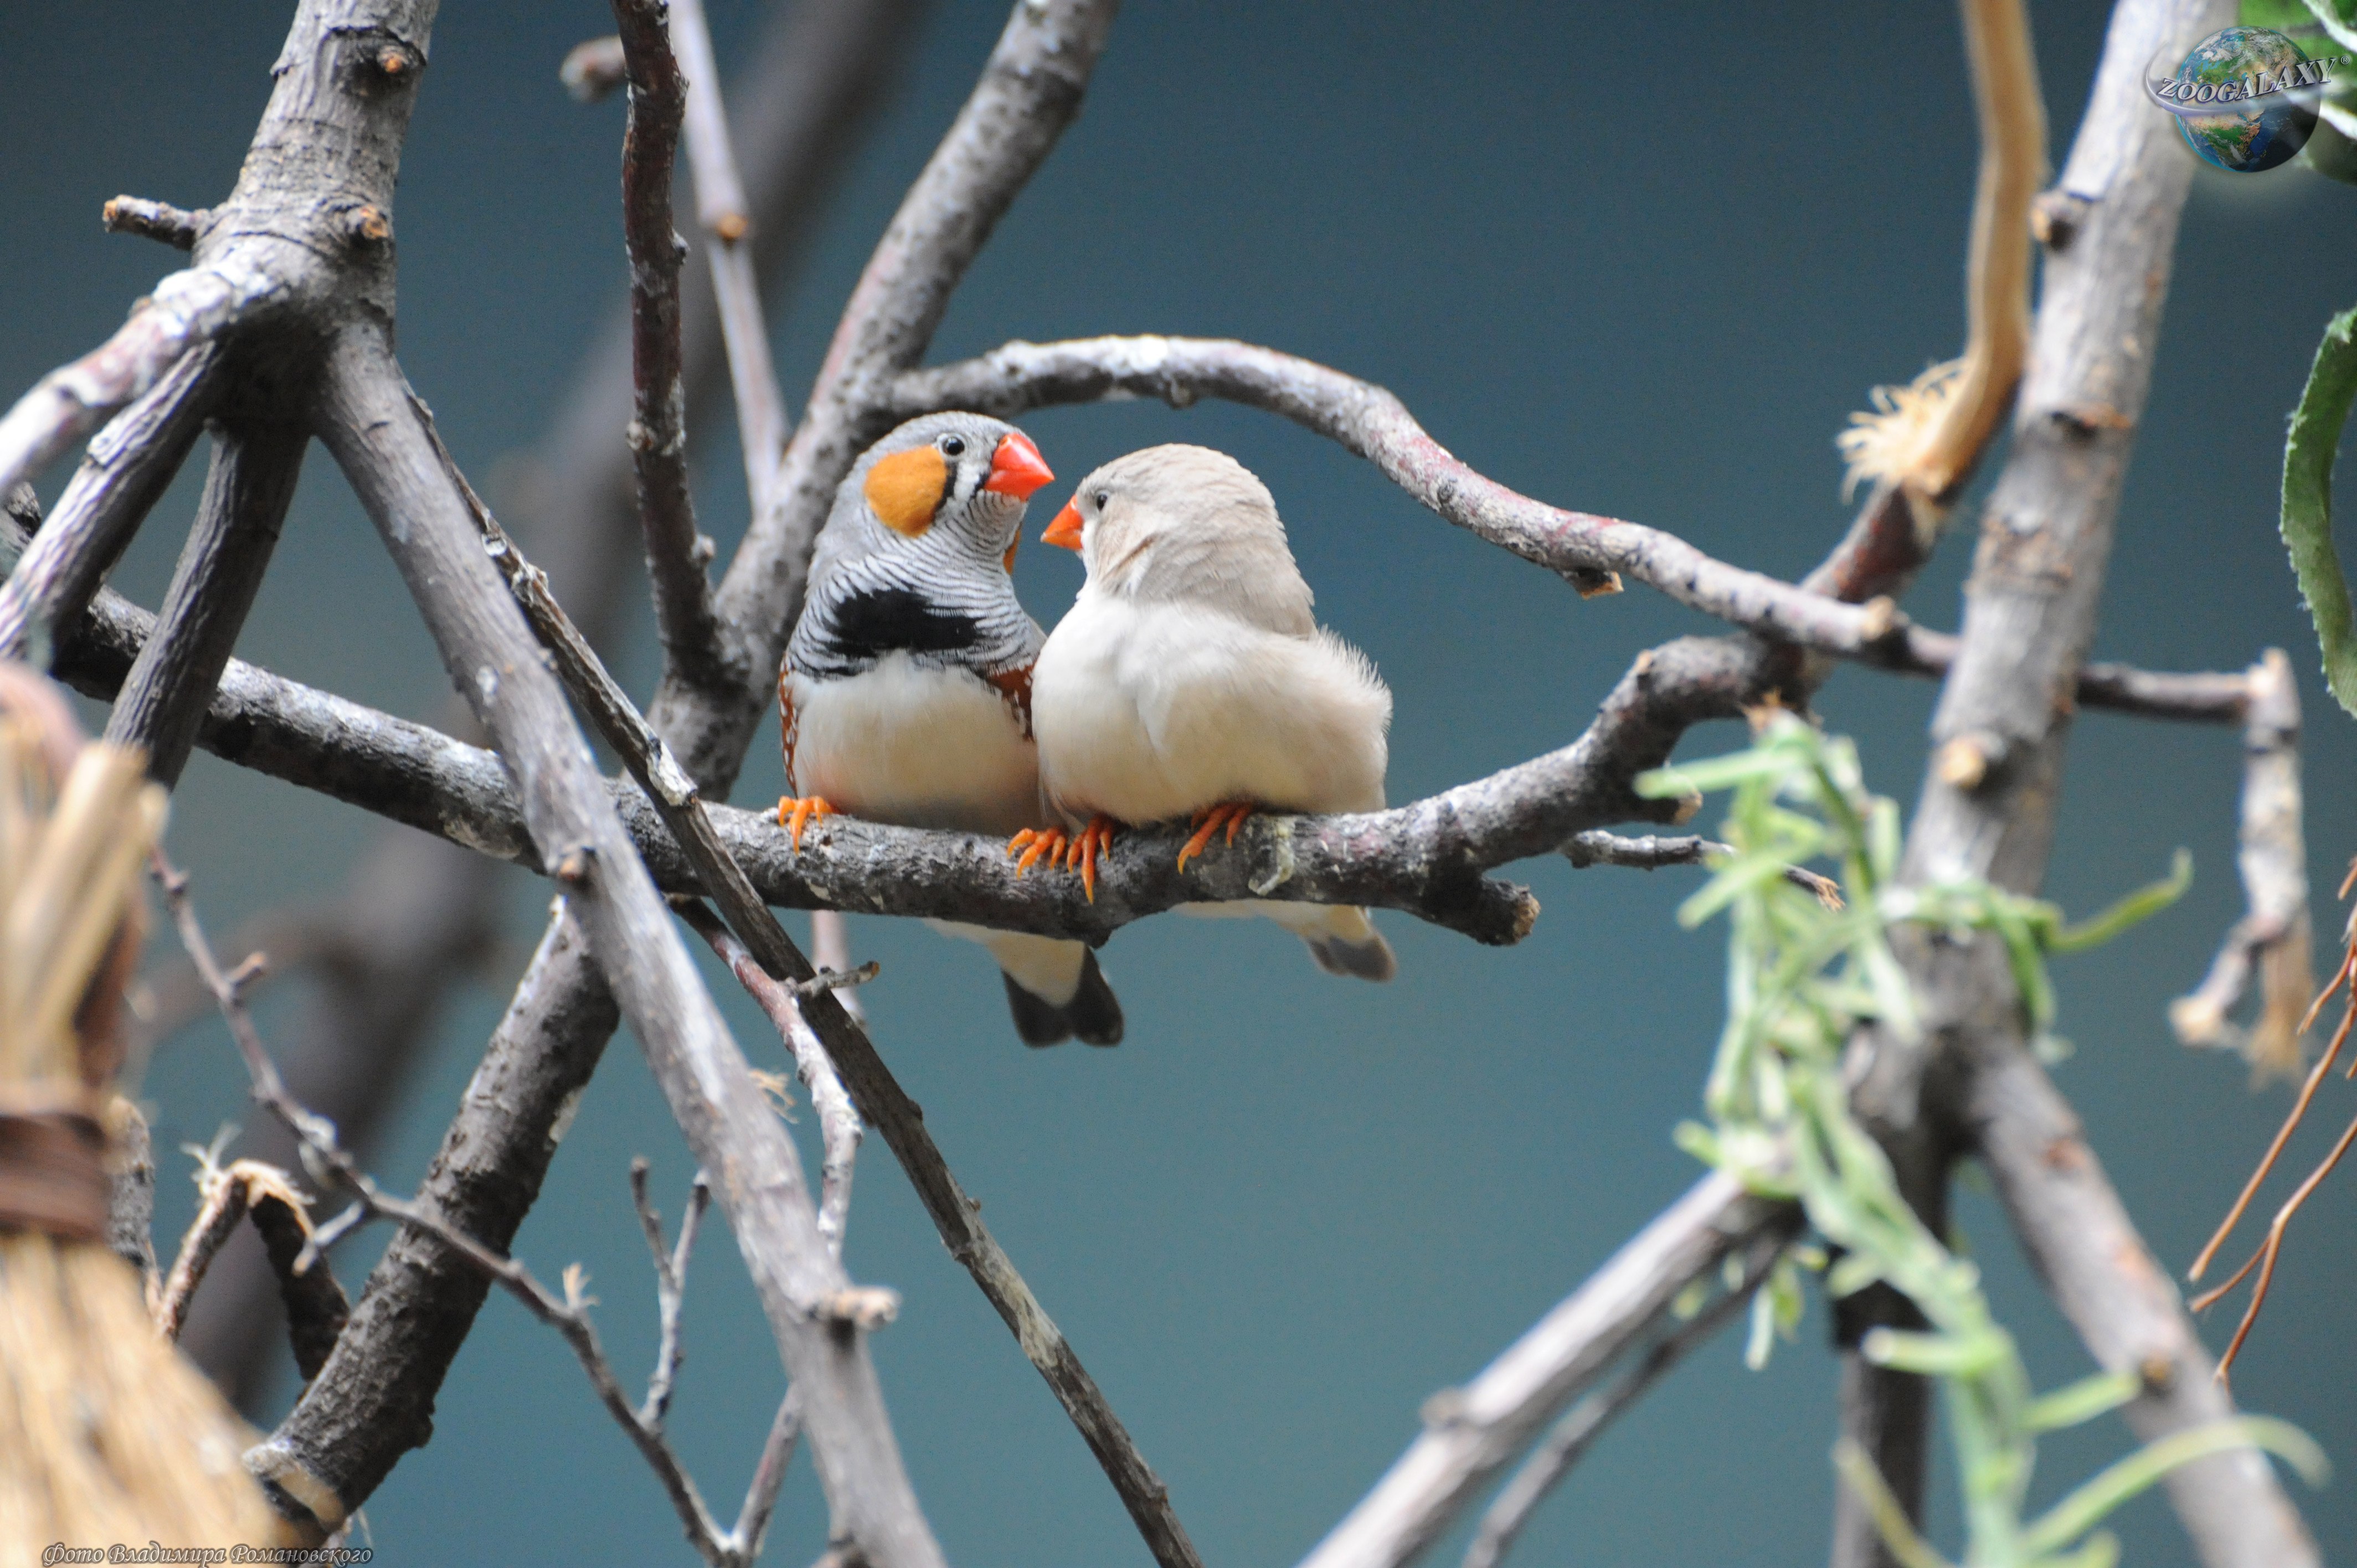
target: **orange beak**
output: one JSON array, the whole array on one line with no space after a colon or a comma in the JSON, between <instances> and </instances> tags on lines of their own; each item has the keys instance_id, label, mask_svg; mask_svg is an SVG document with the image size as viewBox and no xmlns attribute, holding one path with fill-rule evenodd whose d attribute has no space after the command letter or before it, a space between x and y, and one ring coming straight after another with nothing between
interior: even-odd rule
<instances>
[{"instance_id":1,"label":"orange beak","mask_svg":"<svg viewBox=\"0 0 2357 1568\"><path fill-rule=\"evenodd\" d=\"M987 491L1010 495L1026 501L1037 490L1052 481L1053 476L1033 442L1020 432L1011 432L1002 438L995 451L990 474L982 488Z\"/></svg>"},{"instance_id":2,"label":"orange beak","mask_svg":"<svg viewBox=\"0 0 2357 1568\"><path fill-rule=\"evenodd\" d=\"M1077 509L1077 497L1067 504L1055 516L1041 537L1043 542L1078 552L1082 549L1083 521Z\"/></svg>"}]
</instances>

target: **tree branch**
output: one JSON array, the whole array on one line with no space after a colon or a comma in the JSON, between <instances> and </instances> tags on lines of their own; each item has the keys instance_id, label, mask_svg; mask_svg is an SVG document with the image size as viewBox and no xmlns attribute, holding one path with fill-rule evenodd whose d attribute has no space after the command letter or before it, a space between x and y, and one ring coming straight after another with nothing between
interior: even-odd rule
<instances>
[{"instance_id":1,"label":"tree branch","mask_svg":"<svg viewBox=\"0 0 2357 1568\"><path fill-rule=\"evenodd\" d=\"M2146 400L2177 223L2191 172L2171 124L2145 102L2142 70L2167 41L2223 26L2229 8L2214 0L2124 0L2114 14L2092 100L2059 187L2084 203L2084 217L2049 254L2043 298L2007 465L1989 499L1958 655L1933 720L1934 759L1910 830L1901 879L1915 884L1981 878L2012 891L2034 891L2046 870L2072 707L2053 698L2070 686L2091 641L2134 431ZM1996 939L1964 944L1915 932L1901 951L1929 1030L1921 1050L1876 1039L1855 1102L1879 1132L1921 1124L1933 1143L1961 1136L1982 1150L2027 1252L2102 1367L2139 1371L2147 1390L2125 1412L2137 1435L2148 1441L2231 1414L2193 1330L2080 1135L2077 1121L2027 1049L2018 995ZM2167 1485L2203 1563L2281 1568L2316 1563L2315 1550L2262 1458L2249 1453L2214 1457L2172 1472Z\"/></svg>"},{"instance_id":2,"label":"tree branch","mask_svg":"<svg viewBox=\"0 0 2357 1568\"><path fill-rule=\"evenodd\" d=\"M454 988L479 973L500 913L502 874L494 863L449 843L386 827L361 855L332 915L339 946L305 1002L302 1027L282 1045L282 1065L297 1095L336 1121L349 1143L363 1151ZM746 66L738 139L755 222L756 271L776 288L813 223L830 180L856 150L873 107L911 53L901 47L911 0L776 0ZM640 557L630 454L621 439L633 401L630 309L625 300L587 356L511 509L522 514L518 532L563 588L576 623L600 647L626 613L631 565ZM251 1402L265 1368L267 1299L276 1287L263 1259L235 1251L216 1266L182 1342L214 1376ZM683 375L692 446L720 375L722 349L707 274L691 268L682 283ZM422 1315L464 1321L482 1298L465 1277L412 1305ZM284 1135L269 1122L250 1132L250 1140L277 1147ZM621 73L620 40L609 38L618 83Z\"/></svg>"},{"instance_id":3,"label":"tree branch","mask_svg":"<svg viewBox=\"0 0 2357 1568\"><path fill-rule=\"evenodd\" d=\"M893 1439L863 1335L823 1311L849 1283L824 1248L791 1144L768 1110L620 825L522 615L499 581L470 513L470 498L374 328L358 327L332 345L326 368L324 438L381 531L458 684L500 744L500 757L519 780L527 823L543 859L572 869L579 912L602 971L617 993L692 1149L712 1177L794 1382L801 1385L820 1475L842 1529L877 1568L938 1563L941 1552L919 1511Z\"/></svg>"},{"instance_id":4,"label":"tree branch","mask_svg":"<svg viewBox=\"0 0 2357 1568\"><path fill-rule=\"evenodd\" d=\"M1561 1419L1496 1496L1480 1520L1462 1563L1462 1568L1494 1568L1512 1547L1537 1508L1603 1434L1609 1425L1689 1353L1712 1337L1752 1299L1781 1251L1784 1240L1778 1234L1765 1232L1741 1251L1742 1274L1707 1305L1656 1340L1609 1387L1586 1396Z\"/></svg>"},{"instance_id":5,"label":"tree branch","mask_svg":"<svg viewBox=\"0 0 2357 1568\"><path fill-rule=\"evenodd\" d=\"M685 76L686 139L696 193L699 222L709 239L710 272L728 365L751 505L756 511L768 508L787 433L784 400L774 368L752 261L752 220L736 164L702 0L670 0L670 34Z\"/></svg>"},{"instance_id":6,"label":"tree branch","mask_svg":"<svg viewBox=\"0 0 2357 1568\"><path fill-rule=\"evenodd\" d=\"M1361 1503L1304 1559L1300 1568L1399 1568L1429 1549L1480 1487L1514 1457L1539 1430L1665 1316L1686 1286L1708 1278L1730 1253L1780 1246L1800 1229L1797 1207L1749 1196L1731 1176L1716 1172L1699 1182L1464 1387L1435 1394L1422 1412L1426 1430Z\"/></svg>"},{"instance_id":7,"label":"tree branch","mask_svg":"<svg viewBox=\"0 0 2357 1568\"><path fill-rule=\"evenodd\" d=\"M102 209L102 224L109 232L128 234L156 241L183 251L191 250L213 216L205 209L185 210L159 201L123 194L108 200Z\"/></svg>"},{"instance_id":8,"label":"tree branch","mask_svg":"<svg viewBox=\"0 0 2357 1568\"><path fill-rule=\"evenodd\" d=\"M1601 824L1674 818L1677 803L1637 799L1629 781L1663 762L1690 723L1738 715L1750 678L1738 645L1688 639L1646 653L1608 696L1594 725L1570 746L1417 802L1378 813L1330 818L1255 818L1239 833L1234 854L1176 870L1179 829L1146 827L1117 839L1091 903L1070 879L1019 876L996 841L834 818L809 830L798 853L767 813L706 804L719 840L770 906L963 919L1008 929L1100 941L1125 924L1189 901L1269 897L1395 908L1486 941L1518 941L1536 908L1527 893L1479 874L1519 858L1554 853ZM199 737L215 754L494 856L539 869L511 780L493 752L231 660ZM59 675L87 694L108 699L152 632L152 618L107 591L60 651ZM674 892L704 892L694 870L644 795L626 784L608 784L626 827L661 886ZM2200 720L2240 711L2241 676L2134 674L2140 687L2188 685L2198 699L2174 713Z\"/></svg>"},{"instance_id":9,"label":"tree branch","mask_svg":"<svg viewBox=\"0 0 2357 1568\"><path fill-rule=\"evenodd\" d=\"M107 724L106 740L145 750L150 778L168 785L176 784L264 576L295 490L308 435L299 426L271 424L221 432L197 516L174 575L156 629L142 649Z\"/></svg>"},{"instance_id":10,"label":"tree branch","mask_svg":"<svg viewBox=\"0 0 2357 1568\"><path fill-rule=\"evenodd\" d=\"M2245 770L2241 806L2239 867L2247 899L2247 912L2229 932L2198 990L2171 1003L2169 1015L2172 1029L2187 1046L2238 1046L2259 1080L2299 1072L2301 1023L2314 989L2298 748L2300 713L2296 682L2287 655L2271 648L2246 675L2250 693L2244 738ZM2232 1026L2227 1016L2245 994L2255 972L2262 977L2260 1015L2247 1032Z\"/></svg>"},{"instance_id":11,"label":"tree branch","mask_svg":"<svg viewBox=\"0 0 2357 1568\"><path fill-rule=\"evenodd\" d=\"M662 0L612 0L630 81L622 166L624 231L630 263L635 409L628 433L658 628L667 667L693 685L716 687L742 685L743 672L731 671L705 565L710 554L697 530L686 460L685 397L682 376L680 272L684 247L673 230L671 197L673 165L688 91L667 38Z\"/></svg>"}]
</instances>

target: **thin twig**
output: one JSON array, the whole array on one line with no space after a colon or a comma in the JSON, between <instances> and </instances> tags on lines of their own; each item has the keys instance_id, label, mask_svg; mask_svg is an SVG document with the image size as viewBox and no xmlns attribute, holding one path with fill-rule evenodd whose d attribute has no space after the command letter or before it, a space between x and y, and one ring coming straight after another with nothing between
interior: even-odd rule
<instances>
[{"instance_id":1,"label":"thin twig","mask_svg":"<svg viewBox=\"0 0 2357 1568\"><path fill-rule=\"evenodd\" d=\"M2298 1072L2302 1019L2314 987L2298 752L2300 711L2290 662L2282 650L2270 649L2246 675L2249 695L2244 730L2244 779L2241 800L2239 866L2248 909L2231 929L2199 988L2169 1004L2169 1020L2180 1041L2190 1046L2239 1046L2259 1082ZM2244 996L2255 972L2262 977L2260 1016L2247 1032L2232 1025L2227 1016Z\"/></svg>"},{"instance_id":2,"label":"thin twig","mask_svg":"<svg viewBox=\"0 0 2357 1568\"><path fill-rule=\"evenodd\" d=\"M299 1138L307 1158L354 1195L354 1206L316 1231L297 1269L317 1266L317 1256L368 1219L387 1219L427 1235L506 1290L539 1321L557 1331L573 1350L603 1405L633 1442L669 1495L691 1542L712 1568L748 1568L752 1555L716 1524L662 1434L660 1408L651 1420L630 1405L601 1346L587 1310L587 1276L576 1264L565 1268L562 1296L546 1289L522 1263L490 1250L423 1205L385 1192L342 1145L332 1124L296 1101L287 1090L254 1025L233 977L222 972L188 894L188 878L163 860L159 851L153 858L155 874L187 953L211 990L246 1065L254 1098ZM652 1235L665 1308L664 1351L675 1360L678 1283L694 1227L685 1221L678 1252L665 1253L656 1227ZM643 1175L634 1166L634 1187Z\"/></svg>"},{"instance_id":3,"label":"thin twig","mask_svg":"<svg viewBox=\"0 0 2357 1568\"><path fill-rule=\"evenodd\" d=\"M725 646L705 566L711 553L698 532L687 466L680 320L680 274L683 246L673 230L671 200L673 168L688 94L665 27L663 0L612 0L630 85L622 164L624 231L630 257L635 403L629 435L657 621L667 668L694 685L724 687L744 683Z\"/></svg>"},{"instance_id":4,"label":"thin twig","mask_svg":"<svg viewBox=\"0 0 2357 1568\"><path fill-rule=\"evenodd\" d=\"M832 1247L840 1254L850 1198L854 1163L865 1130L832 1062L804 1017L800 1004L806 994L801 986L782 983L770 976L748 950L700 900L683 900L673 904L686 922L705 939L770 1018L794 1058L799 1077L810 1093L820 1122L823 1151L820 1224ZM851 981L853 977L822 972L814 983Z\"/></svg>"},{"instance_id":5,"label":"thin twig","mask_svg":"<svg viewBox=\"0 0 2357 1568\"><path fill-rule=\"evenodd\" d=\"M685 136L696 194L699 223L708 236L710 268L730 373L749 496L755 513L770 508L787 434L784 399L773 364L753 263L753 221L737 170L702 0L670 0L670 31L686 81Z\"/></svg>"},{"instance_id":6,"label":"thin twig","mask_svg":"<svg viewBox=\"0 0 2357 1568\"><path fill-rule=\"evenodd\" d=\"M1731 846L1693 835L1667 836L1650 834L1630 837L1597 829L1575 834L1562 851L1576 869L1603 865L1652 871L1667 865L1713 865L1735 854ZM1817 897L1828 909L1840 909L1843 906L1838 882L1798 865L1786 865L1783 879Z\"/></svg>"},{"instance_id":7,"label":"thin twig","mask_svg":"<svg viewBox=\"0 0 2357 1568\"><path fill-rule=\"evenodd\" d=\"M1483 1515L1463 1559L1462 1568L1493 1568L1511 1551L1538 1506L1587 1454L1609 1425L1691 1351L1708 1340L1749 1302L1769 1273L1782 1249L1779 1240L1763 1236L1743 1253L1743 1273L1705 1308L1647 1347L1609 1387L1587 1395L1562 1418L1497 1494Z\"/></svg>"},{"instance_id":8,"label":"thin twig","mask_svg":"<svg viewBox=\"0 0 2357 1568\"><path fill-rule=\"evenodd\" d=\"M1696 1184L1464 1387L1435 1395L1423 1409L1425 1431L1351 1512L1303 1560L1302 1568L1399 1568L1429 1549L1481 1485L1512 1459L1533 1435L1665 1316L1688 1285L1710 1277L1729 1253L1788 1241L1800 1224L1796 1206L1751 1197L1733 1176L1716 1172Z\"/></svg>"},{"instance_id":9,"label":"thin twig","mask_svg":"<svg viewBox=\"0 0 2357 1568\"><path fill-rule=\"evenodd\" d=\"M630 1162L630 1179L634 1206L651 1253L657 1276L659 1323L658 1348L646 1395L636 1414L640 1423L657 1434L662 1430L683 1357L681 1336L683 1300L687 1271L700 1221L710 1201L709 1187L700 1173L693 1184L675 1244L666 1249L661 1221L647 1191L649 1162L642 1155Z\"/></svg>"},{"instance_id":10,"label":"thin twig","mask_svg":"<svg viewBox=\"0 0 2357 1568\"><path fill-rule=\"evenodd\" d=\"M558 78L571 97L583 103L600 102L628 81L627 63L620 38L610 35L586 39L568 52L559 66Z\"/></svg>"},{"instance_id":11,"label":"thin twig","mask_svg":"<svg viewBox=\"0 0 2357 1568\"><path fill-rule=\"evenodd\" d=\"M191 250L213 215L204 209L186 210L160 201L122 194L107 201L102 209L102 225L110 232L128 234L162 242L182 251Z\"/></svg>"}]
</instances>

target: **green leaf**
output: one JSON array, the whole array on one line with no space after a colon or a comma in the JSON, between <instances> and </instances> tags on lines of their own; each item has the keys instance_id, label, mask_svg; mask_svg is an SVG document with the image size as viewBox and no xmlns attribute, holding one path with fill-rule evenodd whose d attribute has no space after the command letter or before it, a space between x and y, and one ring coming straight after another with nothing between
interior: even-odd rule
<instances>
[{"instance_id":1,"label":"green leaf","mask_svg":"<svg viewBox=\"0 0 2357 1568\"><path fill-rule=\"evenodd\" d=\"M2180 847L2175 852L2169 875L2130 893L2083 923L2065 927L2048 939L2048 951L2063 954L2073 953L2099 946L2176 902L2190 886L2193 861L2189 850Z\"/></svg>"},{"instance_id":2,"label":"green leaf","mask_svg":"<svg viewBox=\"0 0 2357 1568\"><path fill-rule=\"evenodd\" d=\"M2131 1372L2097 1373L2034 1400L2029 1406L2025 1423L2032 1432L2042 1433L2077 1425L2125 1405L2137 1396L2141 1387L2140 1380Z\"/></svg>"},{"instance_id":3,"label":"green leaf","mask_svg":"<svg viewBox=\"0 0 2357 1568\"><path fill-rule=\"evenodd\" d=\"M1690 763L1672 765L1641 774L1634 782L1635 792L1644 799L1674 798L1687 794L1717 792L1752 779L1784 777L1795 769L1794 759L1776 750L1762 747Z\"/></svg>"},{"instance_id":4,"label":"green leaf","mask_svg":"<svg viewBox=\"0 0 2357 1568\"><path fill-rule=\"evenodd\" d=\"M2348 586L2333 547L2330 515L2330 483L2337 448L2357 392L2357 308L2332 317L2319 345L2300 403L2293 414L2286 451L2281 493L2281 530L2302 595L2316 627L2329 688L2344 709L2357 714L2357 642Z\"/></svg>"},{"instance_id":5,"label":"green leaf","mask_svg":"<svg viewBox=\"0 0 2357 1568\"><path fill-rule=\"evenodd\" d=\"M2002 1358L2008 1347L1996 1335L1954 1336L1878 1328L1867 1332L1860 1345L1861 1355L1872 1364L1926 1376L1969 1377L1983 1373Z\"/></svg>"},{"instance_id":6,"label":"green leaf","mask_svg":"<svg viewBox=\"0 0 2357 1568\"><path fill-rule=\"evenodd\" d=\"M2176 1468L2212 1455L2246 1447L2257 1447L2284 1458L2312 1486L2321 1486L2330 1468L2320 1448L2305 1433L2283 1421L2264 1417L2240 1417L2182 1431L2155 1442L2121 1459L2068 1495L2025 1531L2021 1544L2032 1553L2058 1552L2083 1535L2116 1508L2154 1485Z\"/></svg>"},{"instance_id":7,"label":"green leaf","mask_svg":"<svg viewBox=\"0 0 2357 1568\"><path fill-rule=\"evenodd\" d=\"M1891 1555L1904 1568L1948 1568L1948 1564L1918 1533L1865 1449L1852 1438L1845 1437L1836 1444L1833 1456L1836 1470L1862 1502Z\"/></svg>"}]
</instances>

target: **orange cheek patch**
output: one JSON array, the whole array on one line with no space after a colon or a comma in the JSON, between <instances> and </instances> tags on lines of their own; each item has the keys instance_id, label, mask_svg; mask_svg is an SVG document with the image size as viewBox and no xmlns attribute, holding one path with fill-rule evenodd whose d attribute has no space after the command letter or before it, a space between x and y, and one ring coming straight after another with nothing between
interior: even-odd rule
<instances>
[{"instance_id":1,"label":"orange cheek patch","mask_svg":"<svg viewBox=\"0 0 2357 1568\"><path fill-rule=\"evenodd\" d=\"M948 482L948 466L938 449L928 446L888 456L873 465L864 486L865 496L877 518L893 530L913 539L924 533L931 525Z\"/></svg>"}]
</instances>

